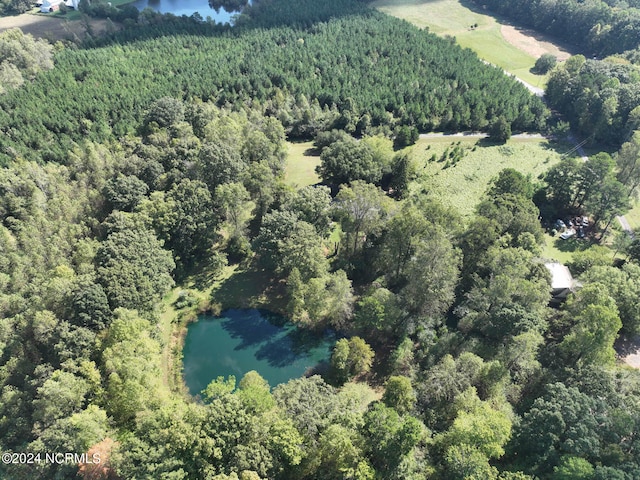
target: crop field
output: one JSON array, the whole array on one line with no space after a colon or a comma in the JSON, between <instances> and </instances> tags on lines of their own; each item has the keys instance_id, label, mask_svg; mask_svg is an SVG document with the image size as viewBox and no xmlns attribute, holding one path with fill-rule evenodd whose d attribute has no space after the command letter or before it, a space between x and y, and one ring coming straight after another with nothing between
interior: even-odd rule
<instances>
[{"instance_id":1,"label":"crop field","mask_svg":"<svg viewBox=\"0 0 640 480\"><path fill-rule=\"evenodd\" d=\"M536 34L502 24L493 16L477 11L464 0L436 0L432 1L418 0L378 0L371 5L385 13L408 21L421 28L427 27L430 31L440 36L450 36L455 37L459 45L474 51L484 60L500 67L536 87L544 87L546 76L537 75L530 72L537 58L544 52L552 53L562 59L567 57L567 52Z\"/></svg>"},{"instance_id":2,"label":"crop field","mask_svg":"<svg viewBox=\"0 0 640 480\"><path fill-rule=\"evenodd\" d=\"M320 157L314 152L313 140L306 142L288 142L288 153L285 172L285 180L287 184L298 188L318 183L321 180L315 171L315 167L320 165Z\"/></svg>"},{"instance_id":3,"label":"crop field","mask_svg":"<svg viewBox=\"0 0 640 480\"><path fill-rule=\"evenodd\" d=\"M548 140L540 138L513 138L504 145L493 145L485 139L443 136L422 138L412 148L410 155L417 169L419 177L410 187L415 191L421 190L440 199L445 203L454 207L465 217L471 216L486 190L490 182L502 169L510 167L530 176L535 181L538 176L560 160L562 154L568 147L552 144ZM455 150L461 154L456 155Z\"/></svg>"}]
</instances>

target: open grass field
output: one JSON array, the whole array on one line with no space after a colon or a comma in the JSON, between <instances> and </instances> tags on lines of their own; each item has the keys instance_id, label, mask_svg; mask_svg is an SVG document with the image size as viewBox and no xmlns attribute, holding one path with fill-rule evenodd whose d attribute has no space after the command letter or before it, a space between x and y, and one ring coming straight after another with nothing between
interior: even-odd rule
<instances>
[{"instance_id":1,"label":"open grass field","mask_svg":"<svg viewBox=\"0 0 640 480\"><path fill-rule=\"evenodd\" d=\"M320 165L320 158L314 150L313 141L306 142L288 142L288 154L285 172L285 180L287 184L299 188L317 183L321 180L315 171L315 167Z\"/></svg>"},{"instance_id":2,"label":"open grass field","mask_svg":"<svg viewBox=\"0 0 640 480\"><path fill-rule=\"evenodd\" d=\"M404 19L421 28L427 27L431 32L441 36L454 36L459 45L473 50L484 60L500 67L536 87L544 87L546 76L536 75L529 71L538 57L544 53L551 53L563 59L569 56L567 52L534 32L503 24L493 16L482 11L475 11L476 7L463 0L377 0L372 5L387 14Z\"/></svg>"},{"instance_id":3,"label":"open grass field","mask_svg":"<svg viewBox=\"0 0 640 480\"><path fill-rule=\"evenodd\" d=\"M569 149L563 145L552 144L548 140L540 138L513 138L504 145L494 145L483 139L446 136L422 138L412 147L410 155L417 168L419 179L410 186L415 191L423 191L440 199L445 203L454 207L465 217L471 216L486 190L490 182L502 169L510 167L530 176L534 180L561 159L561 154ZM443 158L446 151L450 153L457 145L465 151L463 157L454 164L451 158Z\"/></svg>"}]
</instances>

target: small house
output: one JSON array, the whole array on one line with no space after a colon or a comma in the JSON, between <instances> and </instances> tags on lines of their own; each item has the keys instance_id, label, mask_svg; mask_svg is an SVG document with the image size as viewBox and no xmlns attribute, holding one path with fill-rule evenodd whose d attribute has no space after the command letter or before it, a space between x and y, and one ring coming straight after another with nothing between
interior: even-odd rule
<instances>
[{"instance_id":1,"label":"small house","mask_svg":"<svg viewBox=\"0 0 640 480\"><path fill-rule=\"evenodd\" d=\"M549 271L551 275L551 296L550 305L556 306L563 302L567 297L577 287L577 283L573 278L567 266L557 262L545 263L545 266Z\"/></svg>"},{"instance_id":2,"label":"small house","mask_svg":"<svg viewBox=\"0 0 640 480\"><path fill-rule=\"evenodd\" d=\"M59 10L61 5L64 4L68 7L77 10L79 4L79 0L37 0L36 3L40 8L40 13L51 13Z\"/></svg>"},{"instance_id":3,"label":"small house","mask_svg":"<svg viewBox=\"0 0 640 480\"><path fill-rule=\"evenodd\" d=\"M59 10L61 4L64 3L64 0L43 0L42 4L40 7L40 12L43 13L50 13Z\"/></svg>"}]
</instances>

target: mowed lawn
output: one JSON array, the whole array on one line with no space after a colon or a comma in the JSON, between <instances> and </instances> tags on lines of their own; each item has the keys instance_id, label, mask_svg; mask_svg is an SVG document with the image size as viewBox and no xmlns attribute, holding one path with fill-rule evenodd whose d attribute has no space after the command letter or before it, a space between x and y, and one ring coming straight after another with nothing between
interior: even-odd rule
<instances>
[{"instance_id":1,"label":"mowed lawn","mask_svg":"<svg viewBox=\"0 0 640 480\"><path fill-rule=\"evenodd\" d=\"M287 184L297 188L315 184L320 182L320 178L315 171L315 167L320 165L320 158L314 150L313 141L306 142L288 142L288 153L285 171L285 180Z\"/></svg>"},{"instance_id":2,"label":"mowed lawn","mask_svg":"<svg viewBox=\"0 0 640 480\"><path fill-rule=\"evenodd\" d=\"M542 246L542 250L541 257L546 260L552 260L566 265L572 262L575 253L584 251L590 248L593 244L586 240L573 238L564 240L559 237L559 234L553 237L548 233L544 233L544 243Z\"/></svg>"},{"instance_id":3,"label":"mowed lawn","mask_svg":"<svg viewBox=\"0 0 640 480\"><path fill-rule=\"evenodd\" d=\"M411 186L413 192L422 191L439 199L445 204L453 206L465 217L472 216L476 206L481 200L493 178L504 168L513 168L537 181L537 177L559 161L563 152L568 149L563 146L556 146L545 139L537 138L513 138L504 145L494 145L483 139L445 136L422 138L411 149L411 157L417 169L419 177ZM441 159L447 149L451 152L455 146L460 146L464 151L464 156L454 164L451 158Z\"/></svg>"},{"instance_id":4,"label":"mowed lawn","mask_svg":"<svg viewBox=\"0 0 640 480\"><path fill-rule=\"evenodd\" d=\"M504 38L500 30L500 24L494 17L473 11L466 7L459 0L377 0L371 5L385 13L406 20L421 28L428 27L429 31L441 36L454 36L460 46L469 48L477 53L479 57L502 68L534 86L543 88L547 77L533 74L529 70L535 63L536 58L512 45Z\"/></svg>"}]
</instances>

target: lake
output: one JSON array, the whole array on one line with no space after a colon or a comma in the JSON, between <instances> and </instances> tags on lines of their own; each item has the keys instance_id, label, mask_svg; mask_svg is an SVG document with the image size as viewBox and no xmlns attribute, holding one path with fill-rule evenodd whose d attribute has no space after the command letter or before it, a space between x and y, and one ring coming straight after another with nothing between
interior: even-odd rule
<instances>
[{"instance_id":1,"label":"lake","mask_svg":"<svg viewBox=\"0 0 640 480\"><path fill-rule=\"evenodd\" d=\"M209 16L218 23L230 23L233 15L237 14L236 12L232 13L227 13L222 7L218 13L209 6L208 0L138 0L130 4L141 11L146 8L150 8L161 13L171 13L177 16L185 15L190 17L193 13L197 12L205 19Z\"/></svg>"},{"instance_id":2,"label":"lake","mask_svg":"<svg viewBox=\"0 0 640 480\"><path fill-rule=\"evenodd\" d=\"M305 330L297 328L283 317L263 310L249 309L231 309L223 311L220 317L201 315L198 321L189 325L183 348L183 373L186 384L192 395L197 395L213 380L219 376L235 375L237 382L249 371L255 370L273 386L302 376L322 362L328 361L335 339L333 335L328 333L323 336L318 336Z\"/></svg>"}]
</instances>

